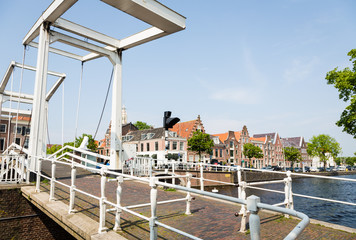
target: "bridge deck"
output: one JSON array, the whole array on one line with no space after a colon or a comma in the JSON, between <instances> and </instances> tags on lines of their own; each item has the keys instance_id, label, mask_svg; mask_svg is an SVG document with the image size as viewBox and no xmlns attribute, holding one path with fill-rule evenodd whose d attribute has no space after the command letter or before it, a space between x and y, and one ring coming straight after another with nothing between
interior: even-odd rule
<instances>
[{"instance_id":1,"label":"bridge deck","mask_svg":"<svg viewBox=\"0 0 356 240\"><path fill-rule=\"evenodd\" d=\"M162 205L158 205L157 213L159 221L194 235L203 239L250 239L249 234L243 234L238 232L240 225L240 217L235 217L234 214L239 211L239 206L228 203L200 197L196 197L191 206L192 215L185 215L185 202L178 202ZM279 216L264 212L260 212L261 224L261 239L283 239L297 224L299 220L293 219L286 219ZM148 222L131 215L123 211L122 218L122 231L121 235L128 239L149 239L149 229ZM148 203L150 198L150 188L146 185L133 181L125 181L123 185L122 202L123 206L138 204L143 203ZM316 224L310 224L303 232L298 239L356 239L355 234L326 227ZM78 193L77 194L75 209L96 221L99 221L99 212L98 201ZM76 180L76 187L97 196L100 191L100 180L98 176L89 174L84 174ZM158 196L158 201L181 198L186 195L179 192L170 192L159 189ZM167 230L159 226L158 231L159 239L187 239L187 238ZM69 201L69 189L66 189L61 186L56 186L56 198L60 201L68 205ZM108 182L106 192L108 200L115 202L116 182ZM134 210L147 217L150 216L150 207L144 207ZM107 217L107 227L112 228L114 221L114 215L108 212ZM70 184L70 179L63 176L71 171L63 169L63 175L61 179L63 183ZM49 183L41 183L41 190L45 192L49 192Z\"/></svg>"}]
</instances>

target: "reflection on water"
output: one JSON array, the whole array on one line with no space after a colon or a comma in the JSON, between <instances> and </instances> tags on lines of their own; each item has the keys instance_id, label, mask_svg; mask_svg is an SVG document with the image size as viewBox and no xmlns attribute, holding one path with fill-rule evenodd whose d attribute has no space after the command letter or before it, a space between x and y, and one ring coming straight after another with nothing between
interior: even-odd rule
<instances>
[{"instance_id":1,"label":"reflection on water","mask_svg":"<svg viewBox=\"0 0 356 240\"><path fill-rule=\"evenodd\" d=\"M311 218L320 220L349 227L356 228L356 206L347 205L316 200L293 196L295 210L305 213ZM324 179L308 178L301 179L293 179L292 192L300 194L349 202L356 203L356 182L350 182ZM246 189L247 196L252 195L256 195L261 198L261 202L271 204L280 203L284 201L284 194L275 193L252 189ZM219 193L231 196L238 197L238 192L237 187L227 186L218 187ZM258 187L284 191L284 184L280 183L275 184L270 184L258 185ZM348 175L346 176L341 176L339 177L356 179L356 175ZM210 192L212 188L207 187L206 190Z\"/></svg>"}]
</instances>

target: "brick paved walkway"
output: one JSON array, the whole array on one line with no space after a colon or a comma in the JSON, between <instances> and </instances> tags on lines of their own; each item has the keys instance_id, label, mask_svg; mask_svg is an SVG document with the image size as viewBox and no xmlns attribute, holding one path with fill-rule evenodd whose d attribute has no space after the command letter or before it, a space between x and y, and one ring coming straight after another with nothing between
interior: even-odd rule
<instances>
[{"instance_id":1,"label":"brick paved walkway","mask_svg":"<svg viewBox=\"0 0 356 240\"><path fill-rule=\"evenodd\" d=\"M166 224L194 235L203 239L251 239L248 234L239 233L240 223L241 218L234 215L239 210L239 206L209 199L202 197L196 197L191 206L192 215L185 215L185 202L179 202L162 205L158 205L157 212L159 221ZM261 239L283 239L297 224L300 220L292 219L287 219L276 215L272 215L261 211L259 215L261 219ZM150 189L147 184L143 184L135 181L127 181L123 182L122 204L124 206L146 203L150 202ZM122 213L122 235L128 239L149 239L149 229L148 222L125 212ZM349 233L313 224L309 224L298 239L356 239L356 234ZM75 204L76 209L98 221L98 201L78 193ZM76 187L97 196L100 191L100 178L96 175L87 173L76 179ZM185 197L185 194L178 192L170 192L159 189L158 194L158 201L181 198ZM182 236L158 226L158 233L159 239L189 239ZM57 184L56 189L56 198L68 204L69 194L69 190ZM109 201L115 202L116 182L107 182L106 194ZM61 179L60 181L69 185L71 180L63 175L70 174L70 169L62 168ZM145 216L150 217L150 207L144 207L133 210ZM112 228L114 221L114 215L111 213L107 213L107 227ZM42 191L49 191L49 183L41 183Z\"/></svg>"}]
</instances>

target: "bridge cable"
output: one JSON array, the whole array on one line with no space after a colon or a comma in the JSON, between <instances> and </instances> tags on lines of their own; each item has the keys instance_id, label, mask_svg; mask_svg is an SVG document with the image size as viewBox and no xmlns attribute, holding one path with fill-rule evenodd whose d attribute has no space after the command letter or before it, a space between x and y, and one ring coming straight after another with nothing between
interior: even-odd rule
<instances>
[{"instance_id":1,"label":"bridge cable","mask_svg":"<svg viewBox=\"0 0 356 240\"><path fill-rule=\"evenodd\" d=\"M79 86L78 101L76 115L75 133L75 137L74 139L73 146L76 147L75 144L75 143L77 136L78 121L79 115L80 100L81 94L82 83L83 75L84 62L82 60L81 65L80 83Z\"/></svg>"},{"instance_id":2,"label":"bridge cable","mask_svg":"<svg viewBox=\"0 0 356 240\"><path fill-rule=\"evenodd\" d=\"M24 68L26 52L26 45L24 45L23 57L22 62L21 74L20 81L19 92L17 108L16 121L15 128L15 132L13 142L17 141L16 140L17 131L18 123L19 113L20 103L22 87L23 77Z\"/></svg>"},{"instance_id":3,"label":"bridge cable","mask_svg":"<svg viewBox=\"0 0 356 240\"><path fill-rule=\"evenodd\" d=\"M94 140L96 136L101 123L101 122L103 115L106 105L109 93L110 90L113 77L114 67L113 68L111 74L110 80L109 83L107 90L105 99L104 104L102 108L101 114L99 120L95 133L93 138Z\"/></svg>"},{"instance_id":4,"label":"bridge cable","mask_svg":"<svg viewBox=\"0 0 356 240\"><path fill-rule=\"evenodd\" d=\"M12 73L11 77L11 81L10 94L10 102L9 108L11 111L12 107L12 101L13 85L15 69L16 69L14 64ZM5 149L8 149L10 140L11 122L11 114L9 111L8 120L8 125L7 129L8 133L7 140L7 148Z\"/></svg>"}]
</instances>

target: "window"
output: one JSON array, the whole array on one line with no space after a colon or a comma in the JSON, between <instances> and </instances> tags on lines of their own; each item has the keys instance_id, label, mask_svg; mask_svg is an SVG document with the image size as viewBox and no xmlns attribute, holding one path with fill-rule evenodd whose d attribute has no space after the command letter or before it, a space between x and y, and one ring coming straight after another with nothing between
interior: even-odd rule
<instances>
[{"instance_id":1,"label":"window","mask_svg":"<svg viewBox=\"0 0 356 240\"><path fill-rule=\"evenodd\" d=\"M127 135L122 137L124 143L125 142L129 141L134 137L132 135Z\"/></svg>"},{"instance_id":2,"label":"window","mask_svg":"<svg viewBox=\"0 0 356 240\"><path fill-rule=\"evenodd\" d=\"M234 153L233 151L230 151L230 157L233 157Z\"/></svg>"},{"instance_id":3,"label":"window","mask_svg":"<svg viewBox=\"0 0 356 240\"><path fill-rule=\"evenodd\" d=\"M218 157L218 149L215 149L215 157Z\"/></svg>"},{"instance_id":4,"label":"window","mask_svg":"<svg viewBox=\"0 0 356 240\"><path fill-rule=\"evenodd\" d=\"M171 150L177 150L177 142L175 140L173 143L173 149Z\"/></svg>"},{"instance_id":5,"label":"window","mask_svg":"<svg viewBox=\"0 0 356 240\"><path fill-rule=\"evenodd\" d=\"M158 142L155 142L155 151L158 151L159 147Z\"/></svg>"},{"instance_id":6,"label":"window","mask_svg":"<svg viewBox=\"0 0 356 240\"><path fill-rule=\"evenodd\" d=\"M5 138L0 138L0 150L3 151L5 150Z\"/></svg>"},{"instance_id":7,"label":"window","mask_svg":"<svg viewBox=\"0 0 356 240\"><path fill-rule=\"evenodd\" d=\"M175 132L169 132L169 135L172 137L177 137L177 133Z\"/></svg>"},{"instance_id":8,"label":"window","mask_svg":"<svg viewBox=\"0 0 356 240\"><path fill-rule=\"evenodd\" d=\"M170 142L168 140L166 148L168 150L170 150Z\"/></svg>"},{"instance_id":9,"label":"window","mask_svg":"<svg viewBox=\"0 0 356 240\"><path fill-rule=\"evenodd\" d=\"M143 151L144 145L145 144L141 143L141 153Z\"/></svg>"},{"instance_id":10,"label":"window","mask_svg":"<svg viewBox=\"0 0 356 240\"><path fill-rule=\"evenodd\" d=\"M184 142L180 142L180 150L182 150L183 152L184 148Z\"/></svg>"},{"instance_id":11,"label":"window","mask_svg":"<svg viewBox=\"0 0 356 240\"><path fill-rule=\"evenodd\" d=\"M17 127L15 130L15 126L14 129L14 133L21 134L22 130L22 127L21 126L17 126ZM17 132L16 130L17 129Z\"/></svg>"},{"instance_id":12,"label":"window","mask_svg":"<svg viewBox=\"0 0 356 240\"><path fill-rule=\"evenodd\" d=\"M7 125L5 124L1 124L0 127L0 133L6 133L6 129Z\"/></svg>"},{"instance_id":13,"label":"window","mask_svg":"<svg viewBox=\"0 0 356 240\"><path fill-rule=\"evenodd\" d=\"M146 151L150 151L150 144L148 143L146 143Z\"/></svg>"},{"instance_id":14,"label":"window","mask_svg":"<svg viewBox=\"0 0 356 240\"><path fill-rule=\"evenodd\" d=\"M28 149L29 142L29 138L25 138L24 143L24 148Z\"/></svg>"},{"instance_id":15,"label":"window","mask_svg":"<svg viewBox=\"0 0 356 240\"><path fill-rule=\"evenodd\" d=\"M233 144L234 145L232 140L231 142L230 140L230 148L233 148Z\"/></svg>"},{"instance_id":16,"label":"window","mask_svg":"<svg viewBox=\"0 0 356 240\"><path fill-rule=\"evenodd\" d=\"M220 157L222 157L222 149L220 149Z\"/></svg>"},{"instance_id":17,"label":"window","mask_svg":"<svg viewBox=\"0 0 356 240\"><path fill-rule=\"evenodd\" d=\"M21 145L21 139L20 138L16 138L15 141L16 144Z\"/></svg>"}]
</instances>

